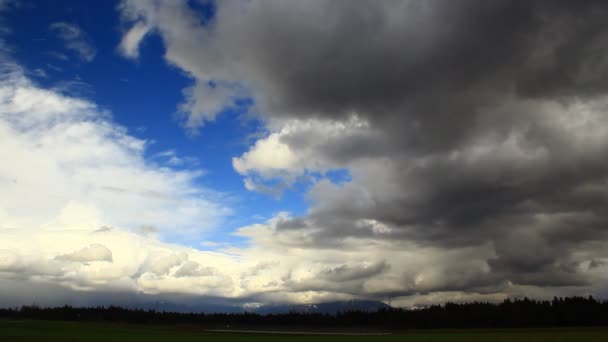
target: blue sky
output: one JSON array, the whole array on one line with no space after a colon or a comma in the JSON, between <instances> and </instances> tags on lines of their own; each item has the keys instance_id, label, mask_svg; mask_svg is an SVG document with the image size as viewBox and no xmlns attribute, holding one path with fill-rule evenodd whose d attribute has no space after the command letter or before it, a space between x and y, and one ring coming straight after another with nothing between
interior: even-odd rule
<instances>
[{"instance_id":1,"label":"blue sky","mask_svg":"<svg viewBox=\"0 0 608 342\"><path fill-rule=\"evenodd\" d=\"M66 94L87 98L112 113L113 121L127 128L130 134L151 142L145 154L150 162L165 162L170 158L162 154L170 151L184 162L169 165L173 168L203 170L205 175L197 180L197 185L219 192L229 201L233 211L206 239L238 245L246 241L231 234L236 228L265 221L278 212L287 211L297 216L305 214L307 206L304 194L309 185L300 182L279 197L248 191L243 187L243 177L233 170L231 159L245 152L254 139L267 134L264 123L247 111L254 99L244 98L220 113L215 121L206 123L197 134L190 134L184 130L176 116L178 104L182 101L182 90L193 83L193 79L177 68L168 64L163 58L165 49L159 36L151 35L142 44L138 60L126 59L118 53L117 47L122 35L120 18L117 11L118 2L104 2L63 1L60 7L54 2L35 2L24 2L5 19L11 30L5 41L13 48L13 57L30 72L29 76L43 87L55 88ZM49 27L56 22L68 23L80 28L97 52L91 62L80 59L77 52L65 48L64 43ZM194 6L202 16L212 15L213 4ZM339 181L344 175L337 171L330 175Z\"/></svg>"}]
</instances>

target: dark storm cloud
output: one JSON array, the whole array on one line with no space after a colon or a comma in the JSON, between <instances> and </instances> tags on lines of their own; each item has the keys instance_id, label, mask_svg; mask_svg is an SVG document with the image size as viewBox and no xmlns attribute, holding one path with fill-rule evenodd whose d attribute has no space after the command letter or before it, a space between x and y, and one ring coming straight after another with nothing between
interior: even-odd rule
<instances>
[{"instance_id":1,"label":"dark storm cloud","mask_svg":"<svg viewBox=\"0 0 608 342\"><path fill-rule=\"evenodd\" d=\"M383 261L367 265L349 265L345 264L335 267L327 268L317 273L313 278L302 280L284 279L286 286L292 290L301 291L323 291L332 290L338 292L344 292L354 294L361 294L365 281L374 276L378 276L388 269L389 265Z\"/></svg>"},{"instance_id":2,"label":"dark storm cloud","mask_svg":"<svg viewBox=\"0 0 608 342\"><path fill-rule=\"evenodd\" d=\"M444 1L409 1L358 2L336 1L332 2L312 2L305 5L291 6L279 3L253 3L242 10L243 16L231 12L232 17L222 17L222 10L234 10L229 6L219 8L218 25L229 25L237 27L228 33L240 34L239 28L247 28L247 35L239 38L244 56L239 56L246 65L278 94L272 99L289 113L343 115L349 110L391 108L412 98L423 98L426 93L462 92L468 88L476 89L482 84L493 83L497 87L509 80L522 89L537 88L552 93L554 88L562 88L576 94L595 88L604 89L604 85L593 83L606 71L600 56L606 50L603 41L605 34L604 20L606 8L602 2L581 1L576 4L566 1L466 1L455 3ZM590 80L580 77L584 67L591 66L600 67ZM563 76L570 81L554 82ZM533 81L539 86L523 86Z\"/></svg>"},{"instance_id":3,"label":"dark storm cloud","mask_svg":"<svg viewBox=\"0 0 608 342\"><path fill-rule=\"evenodd\" d=\"M366 279L379 274L386 270L389 266L383 261L372 265L354 266L343 265L336 267L327 269L321 272L318 276L325 279L335 282L341 282L362 279Z\"/></svg>"},{"instance_id":4,"label":"dark storm cloud","mask_svg":"<svg viewBox=\"0 0 608 342\"><path fill-rule=\"evenodd\" d=\"M585 282L563 265L585 241L605 239L607 216L601 211L608 203L606 184L608 162L601 156L608 146L608 135L591 142L580 142L579 132L567 132L551 121L560 119L552 111L563 111L575 126L579 119L572 104L602 97L608 84L608 25L605 20L608 8L605 2L585 1L480 1L356 2L336 1L294 6L254 2L242 17L229 12L232 8L219 6L218 27L236 26L228 34L248 33L236 40L247 79L259 91L268 116L341 120L354 114L372 123L367 135L332 138L317 154L344 166L365 158L389 157L392 179L384 179L398 189L394 195L376 189L368 178L354 176L370 197L368 204L361 206L357 201L328 199L322 195L306 220L300 218L279 223L278 229L311 229L319 245L350 236L359 237L401 239L450 248L493 241L498 256L487 261L491 270L507 280L536 285L577 285ZM516 134L516 146L524 155L509 155L509 151L499 150L474 160L475 148L503 144ZM293 134L281 139L295 150L308 147L313 139ZM356 221L371 218L394 228L382 235ZM348 199L357 197L343 188L339 192ZM540 214L554 217L551 222L541 222ZM560 213L580 213L567 219ZM512 233L521 229L529 233L525 235ZM523 247L529 254L516 252ZM597 125L608 123L600 118ZM547 100L555 104L547 108Z\"/></svg>"},{"instance_id":5,"label":"dark storm cloud","mask_svg":"<svg viewBox=\"0 0 608 342\"><path fill-rule=\"evenodd\" d=\"M233 66L241 69L245 80L258 90L265 110L274 116L337 118L345 118L354 113L371 121L389 135L381 141L355 149L343 142L341 153L330 153L343 159L349 156L359 156L366 150L375 156L380 152L369 147L381 144L388 155L408 148L429 151L449 149L486 127L479 127L481 118L489 116L486 109L511 96L560 98L566 102L572 97L589 96L604 92L607 84L608 66L604 57L607 51L606 6L601 2L585 1L574 4L568 1L464 1L455 3L444 1L409 1L356 2L337 1L333 2L315 2L294 6L278 3L250 3L237 11L232 4L219 6L217 22L218 37L223 40L227 58L238 56ZM509 120L495 120L495 131L506 134L513 123Z\"/></svg>"}]
</instances>

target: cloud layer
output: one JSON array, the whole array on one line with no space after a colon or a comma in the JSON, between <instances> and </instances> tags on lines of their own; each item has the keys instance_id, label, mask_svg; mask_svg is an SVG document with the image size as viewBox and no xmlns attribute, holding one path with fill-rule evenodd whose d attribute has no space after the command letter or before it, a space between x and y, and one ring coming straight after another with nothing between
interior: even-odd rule
<instances>
[{"instance_id":1,"label":"cloud layer","mask_svg":"<svg viewBox=\"0 0 608 342\"><path fill-rule=\"evenodd\" d=\"M605 2L531 1L360 1L356 6L346 1L283 2L279 1L224 1L217 3L211 18L186 2L128 0L118 7L125 29L118 51L127 58L138 58L140 44L151 34L159 34L166 48L165 61L187 73L194 80L178 106L184 127L193 134L241 97L252 97L256 113L266 123L268 134L254 142L246 153L231 159L247 189L277 195L301 181L310 181L308 213L298 218L283 212L267 221L238 229L234 234L249 239L245 247L226 247L214 252L182 246L196 245L231 212L219 194L196 185L201 172L177 170L181 162L171 150L153 161L145 157L148 143L112 121L111 115L89 101L42 88L30 81L19 66L5 61L0 71L0 154L5 162L0 167L0 285L6 288L4 303L16 295L37 294L45 287L92 293L114 292L211 297L242 303L400 297L392 303L407 304L466 299L498 299L511 295L545 296L587 293L607 297L607 268L608 140L607 53L608 29ZM95 54L79 29L63 22L51 26L83 60L91 60ZM334 170L347 170L350 180L337 183L325 175Z\"/></svg>"},{"instance_id":2,"label":"cloud layer","mask_svg":"<svg viewBox=\"0 0 608 342\"><path fill-rule=\"evenodd\" d=\"M220 1L210 21L186 4L124 1L121 15L138 33L143 26L160 33L167 49L165 59L193 76L195 91L186 93L188 103L210 104L204 109L185 108L190 130L212 120L224 103L244 90L255 99L258 112L266 119L270 133L232 161L236 171L244 175L247 189L269 192L274 183L285 189L299 177L335 169L348 169L353 181L339 185L323 180L315 183L308 195L313 205L305 217L278 217L271 224L243 229L257 244L271 244L285 255L322 250L335 264L304 278L283 278L292 290L320 292L342 288L342 292L361 295L449 293L453 292L511 294L514 287L536 294L573 288L606 294L601 281L605 276L606 242L608 187L608 164L603 156L608 147L607 84L608 27L604 20L608 7L602 2L590 1L575 5L566 1L468 1L453 3L442 1L360 1L357 6L345 1L317 1L294 4L277 1ZM213 96L206 89L210 81L227 86ZM363 247L366 252L355 257L348 253Z\"/></svg>"}]
</instances>

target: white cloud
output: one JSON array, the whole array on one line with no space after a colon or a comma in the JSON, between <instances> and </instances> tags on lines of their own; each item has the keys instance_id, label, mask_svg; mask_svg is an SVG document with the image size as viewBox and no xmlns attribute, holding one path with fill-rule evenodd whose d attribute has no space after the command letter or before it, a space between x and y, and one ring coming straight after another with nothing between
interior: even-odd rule
<instances>
[{"instance_id":1,"label":"white cloud","mask_svg":"<svg viewBox=\"0 0 608 342\"><path fill-rule=\"evenodd\" d=\"M348 164L340 162L339 158L331 157L331 149L357 139L370 139L377 133L370 129L369 124L353 115L349 120L343 122L318 119L277 121L273 123L276 130L270 133L267 137L258 139L250 149L239 157L234 157L232 161L233 167L239 174L245 176L245 186L248 190L272 193L280 192L291 185L299 178L310 172L324 173L330 170L347 167ZM277 178L282 180L273 186L268 184L268 180L276 180Z\"/></svg>"},{"instance_id":2,"label":"white cloud","mask_svg":"<svg viewBox=\"0 0 608 342\"><path fill-rule=\"evenodd\" d=\"M0 168L0 181L3 224L7 226L39 226L62 228L68 227L94 229L102 225L135 229L145 224L154 225L165 236L197 236L216 225L230 210L213 201L221 199L211 191L197 187L194 182L202 173L195 171L177 171L147 162L144 156L147 142L133 137L124 128L113 123L109 115L88 101L63 95L37 87L22 75L14 73L0 83L0 150L6 161Z\"/></svg>"},{"instance_id":3,"label":"white cloud","mask_svg":"<svg viewBox=\"0 0 608 342\"><path fill-rule=\"evenodd\" d=\"M303 172L302 160L298 158L295 153L291 151L288 145L280 141L282 132L277 133L273 133L266 138L258 140L250 150L238 158L233 158L233 166L235 170L241 174L246 175L249 171L253 171L270 175L278 171L289 170L299 173Z\"/></svg>"},{"instance_id":4,"label":"white cloud","mask_svg":"<svg viewBox=\"0 0 608 342\"><path fill-rule=\"evenodd\" d=\"M119 50L122 55L126 57L135 59L139 57L139 47L142 40L145 36L149 32L151 28L147 25L143 23L138 23L125 33L121 41L119 46Z\"/></svg>"},{"instance_id":5,"label":"white cloud","mask_svg":"<svg viewBox=\"0 0 608 342\"><path fill-rule=\"evenodd\" d=\"M205 274L206 267L221 267L227 274L235 264L234 258L218 253L204 252L159 241L159 237L174 240L188 241L194 245L211 229L215 229L231 209L222 204L220 195L196 185L196 180L202 173L194 171L175 171L160 164L148 162L144 157L147 141L132 137L126 129L112 122L110 115L90 102L40 88L27 79L19 66L5 62L2 69L0 84L0 151L3 161L0 165L0 278L47 284L56 284L74 290L98 291L105 290L138 291L149 293L169 291L202 294L233 295L234 287L226 286L231 280L227 275ZM194 263L207 266L193 267ZM159 233L150 237L149 232Z\"/></svg>"},{"instance_id":6,"label":"white cloud","mask_svg":"<svg viewBox=\"0 0 608 342\"><path fill-rule=\"evenodd\" d=\"M209 121L213 121L222 110L232 105L235 99L246 96L243 86L232 81L237 78L226 78L224 72L216 72L218 68L229 74L234 66L227 65L220 55L216 54L217 49L212 46L215 42L211 39L211 34L201 24L200 18L190 10L187 3L170 1L166 2L132 1L123 1L119 7L122 19L131 28L126 31L118 47L119 51L127 58L137 58L141 44L147 34L153 30L162 36L167 48L165 55L167 62L180 68L193 78L194 84L184 90L184 100L178 107L178 113L184 127L190 134L196 134L199 128Z\"/></svg>"},{"instance_id":7,"label":"white cloud","mask_svg":"<svg viewBox=\"0 0 608 342\"><path fill-rule=\"evenodd\" d=\"M197 81L196 84L183 90L185 101L179 105L178 111L178 115L182 122L183 127L191 134L197 134L199 128L203 126L205 122L214 121L217 115L223 110L232 106L235 100L239 98L239 95L243 95L243 91L237 85L224 82L203 82Z\"/></svg>"}]
</instances>

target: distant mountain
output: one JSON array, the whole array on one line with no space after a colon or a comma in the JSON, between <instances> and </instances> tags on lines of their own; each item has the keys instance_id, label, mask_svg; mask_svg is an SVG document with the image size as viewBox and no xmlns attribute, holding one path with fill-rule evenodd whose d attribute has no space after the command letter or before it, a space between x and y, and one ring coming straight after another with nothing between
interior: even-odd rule
<instances>
[{"instance_id":1,"label":"distant mountain","mask_svg":"<svg viewBox=\"0 0 608 342\"><path fill-rule=\"evenodd\" d=\"M362 311L371 312L391 308L390 306L380 301L366 300L359 300L339 301L311 304L267 304L257 307L247 307L237 303L229 303L217 298L194 298L176 296L172 297L157 297L148 295L130 296L122 296L119 294L114 294L112 298L116 300L112 302L96 301L92 300L69 304L75 307L100 306L104 306L113 305L131 309L139 309L183 313L234 313L251 312L263 315L268 314L274 314L294 312L305 313L335 314L339 312L356 311ZM64 304L57 304L58 307Z\"/></svg>"},{"instance_id":2,"label":"distant mountain","mask_svg":"<svg viewBox=\"0 0 608 342\"><path fill-rule=\"evenodd\" d=\"M260 314L273 314L293 312L306 313L335 314L339 312L358 311L364 311L368 312L377 311L381 309L390 309L390 306L380 301L366 300L350 300L348 301L340 301L312 304L275 304L263 305L251 311Z\"/></svg>"}]
</instances>

